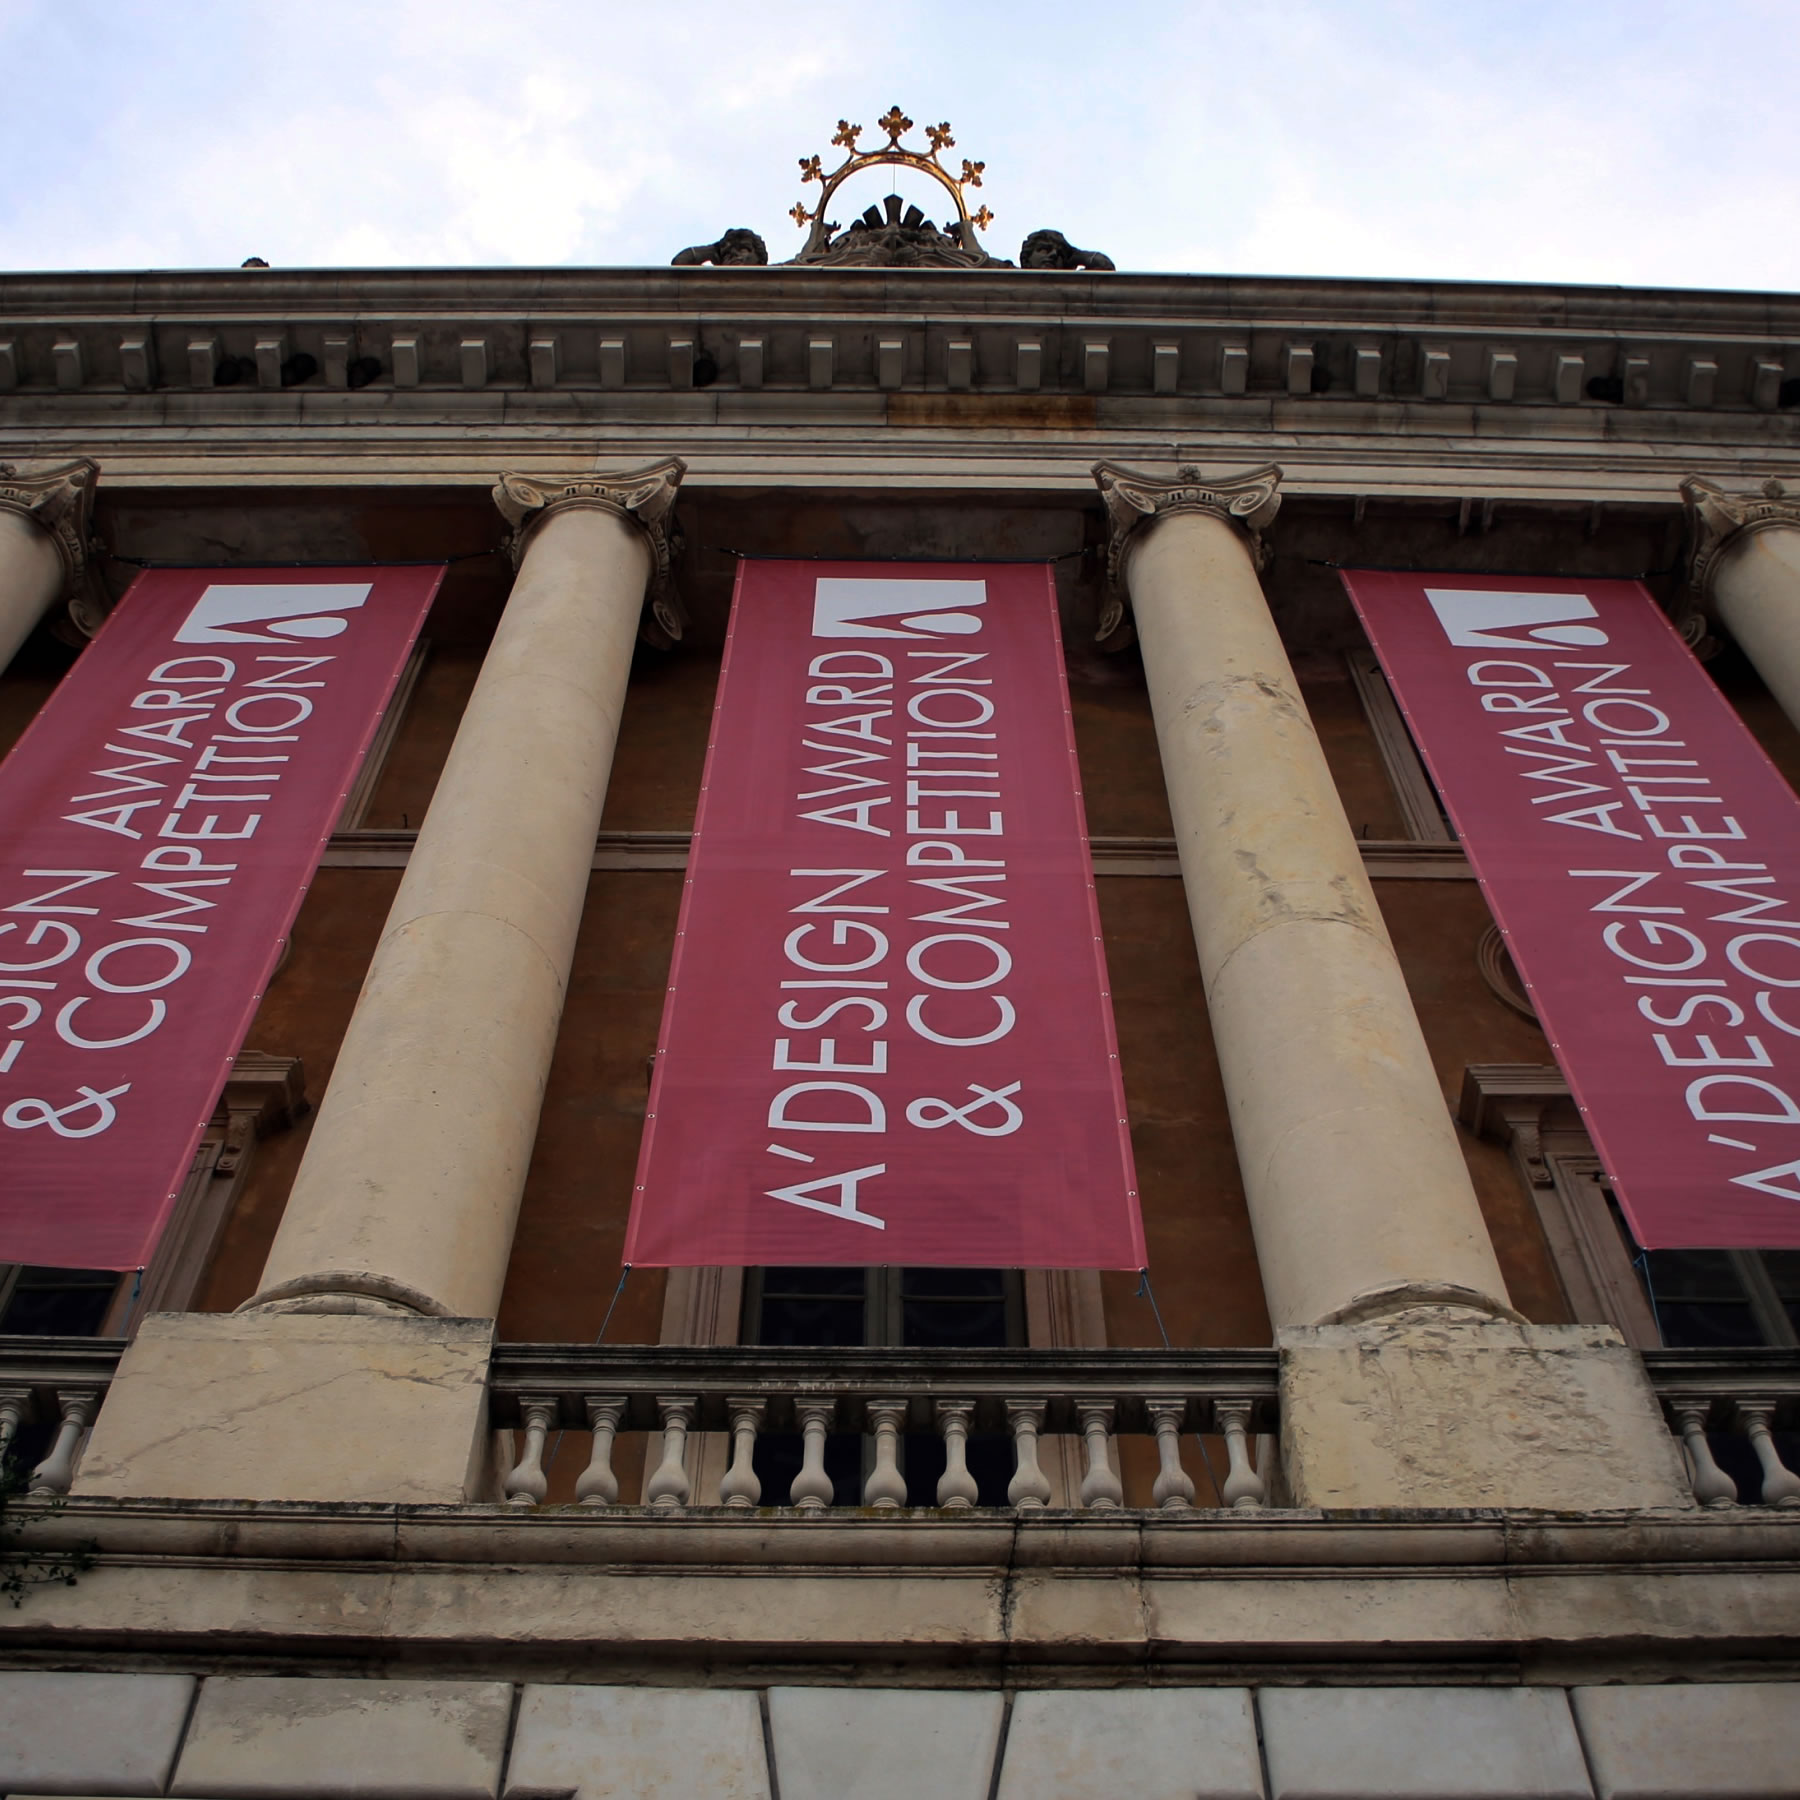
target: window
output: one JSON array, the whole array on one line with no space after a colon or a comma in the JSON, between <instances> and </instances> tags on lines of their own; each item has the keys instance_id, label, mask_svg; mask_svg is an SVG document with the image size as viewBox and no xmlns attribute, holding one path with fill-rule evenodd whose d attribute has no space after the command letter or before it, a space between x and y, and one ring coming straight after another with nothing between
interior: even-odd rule
<instances>
[{"instance_id":1,"label":"window","mask_svg":"<svg viewBox=\"0 0 1800 1800\"><path fill-rule=\"evenodd\" d=\"M743 1341L778 1346L828 1348L885 1346L965 1352L1023 1344L1023 1284L1017 1271L987 1269L770 1267L747 1272ZM936 1484L945 1467L943 1444L935 1432L907 1432L900 1445L900 1465L907 1482L909 1506L936 1505ZM968 1466L979 1487L979 1505L1003 1505L1012 1470L1011 1445L1002 1433L974 1433L968 1442ZM825 1465L839 1505L858 1505L873 1443L856 1433L839 1433L827 1439ZM761 1434L754 1464L767 1503L783 1505L803 1454L798 1433Z\"/></svg>"}]
</instances>

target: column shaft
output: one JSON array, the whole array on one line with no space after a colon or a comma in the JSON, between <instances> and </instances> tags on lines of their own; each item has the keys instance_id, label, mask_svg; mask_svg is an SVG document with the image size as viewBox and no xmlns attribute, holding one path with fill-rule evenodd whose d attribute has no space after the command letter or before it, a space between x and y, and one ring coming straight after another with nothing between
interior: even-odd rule
<instances>
[{"instance_id":1,"label":"column shaft","mask_svg":"<svg viewBox=\"0 0 1800 1800\"><path fill-rule=\"evenodd\" d=\"M60 556L51 537L22 513L0 507L0 670L4 669L61 592L64 578Z\"/></svg>"},{"instance_id":2,"label":"column shaft","mask_svg":"<svg viewBox=\"0 0 1800 1800\"><path fill-rule=\"evenodd\" d=\"M66 592L76 596L84 631L96 628L102 613L87 602L92 585L87 553L93 496L99 465L85 459L25 475L0 469L0 671L6 667L43 616Z\"/></svg>"},{"instance_id":3,"label":"column shaft","mask_svg":"<svg viewBox=\"0 0 1800 1800\"><path fill-rule=\"evenodd\" d=\"M1129 545L1127 570L1193 926L1271 1316L1278 1326L1352 1319L1428 1302L1505 1312L1505 1288L1440 1087L1348 822L1263 595L1243 533L1219 511L1175 510L1147 523Z\"/></svg>"},{"instance_id":4,"label":"column shaft","mask_svg":"<svg viewBox=\"0 0 1800 1800\"><path fill-rule=\"evenodd\" d=\"M652 556L647 534L614 503L558 506L538 521L379 943L267 1264L258 1301L316 1310L391 1302L418 1311L484 1319L496 1314L563 1002Z\"/></svg>"},{"instance_id":5,"label":"column shaft","mask_svg":"<svg viewBox=\"0 0 1800 1800\"><path fill-rule=\"evenodd\" d=\"M1712 596L1720 620L1743 649L1788 718L1800 727L1800 526L1775 526L1738 535L1722 553L1711 579Z\"/></svg>"}]
</instances>

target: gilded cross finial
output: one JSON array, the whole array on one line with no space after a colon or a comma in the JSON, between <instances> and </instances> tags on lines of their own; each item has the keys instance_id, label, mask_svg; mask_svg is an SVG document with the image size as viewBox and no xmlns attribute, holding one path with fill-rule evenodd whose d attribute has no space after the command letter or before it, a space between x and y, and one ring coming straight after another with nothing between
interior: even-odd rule
<instances>
[{"instance_id":1,"label":"gilded cross finial","mask_svg":"<svg viewBox=\"0 0 1800 1800\"><path fill-rule=\"evenodd\" d=\"M850 176L877 165L895 165L917 169L944 187L955 201L958 219L946 228L953 240L960 238L962 248L978 256L985 255L974 234L991 224L995 215L984 206L972 214L967 205L964 189L981 188L986 163L962 158L960 175L954 174L939 161L940 153L956 145L949 120L924 127L929 149L920 150L907 147L901 141L914 127L914 122L895 104L877 120L877 128L886 134L888 143L879 149L864 152L857 147L862 127L841 117L830 144L847 152L839 168L826 173L820 155L798 158L802 184L820 183L823 191L812 209L802 202L789 210L797 226L814 228L809 249L822 247L826 210L836 189Z\"/></svg>"}]
</instances>

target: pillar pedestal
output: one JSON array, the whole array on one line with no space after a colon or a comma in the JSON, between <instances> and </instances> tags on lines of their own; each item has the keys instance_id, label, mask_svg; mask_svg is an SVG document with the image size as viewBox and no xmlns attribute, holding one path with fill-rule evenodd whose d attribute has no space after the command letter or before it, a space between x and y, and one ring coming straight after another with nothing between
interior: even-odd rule
<instances>
[{"instance_id":1,"label":"pillar pedestal","mask_svg":"<svg viewBox=\"0 0 1800 1800\"><path fill-rule=\"evenodd\" d=\"M1528 1327L1512 1309L1442 1091L1349 823L1258 581L1263 531L1279 509L1277 468L1212 482L1184 469L1171 481L1102 464L1094 471L1112 519L1112 606L1129 599L1142 652L1196 944L1267 1301L1282 1352L1283 1455L1290 1497L1303 1504L1349 1506L1585 1505L1593 1477L1595 1407L1577 1405L1585 1381L1610 1401L1631 1384L1590 1328ZM1667 1479L1670 1441L1639 1371L1637 1400L1620 1400L1618 1467L1637 1504L1680 1504Z\"/></svg>"},{"instance_id":2,"label":"pillar pedestal","mask_svg":"<svg viewBox=\"0 0 1800 1800\"><path fill-rule=\"evenodd\" d=\"M518 576L458 730L350 1022L256 1296L229 1321L157 1318L128 1351L75 1491L250 1498L420 1499L455 1499L482 1459L486 1363L557 1031L645 595L667 572L666 522L683 469L674 460L630 476L583 478L555 488L504 477L495 498L512 527ZM244 1366L261 1371L236 1398Z\"/></svg>"}]
</instances>

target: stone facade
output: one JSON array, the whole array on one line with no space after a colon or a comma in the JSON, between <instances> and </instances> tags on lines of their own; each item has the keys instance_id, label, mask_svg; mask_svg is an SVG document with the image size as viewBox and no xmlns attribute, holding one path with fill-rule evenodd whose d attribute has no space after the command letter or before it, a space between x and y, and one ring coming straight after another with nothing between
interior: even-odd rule
<instances>
[{"instance_id":1,"label":"stone facade","mask_svg":"<svg viewBox=\"0 0 1800 1800\"><path fill-rule=\"evenodd\" d=\"M0 1791L131 1796L1078 1796L1772 1796L1800 1792L1800 1484L1793 1473L1800 1353L1779 1266L1736 1263L1747 1349L1665 1350L1536 1021L1486 939L1492 923L1335 579L1338 565L1643 576L1788 779L1800 778L1800 300L1777 296L1139 276L1038 232L1014 269L986 255L966 215L954 231L880 217L781 267L739 231L663 269L0 277L1 749L17 738L139 566L448 560L421 655L328 849L194 1176L168 1262L100 1297L85 1336L0 1335L0 1424L39 1467L40 1496L9 1502L21 1604L0 1609ZM870 1277L866 1348L760 1349L754 1271L615 1277L734 568L745 555L1053 561L1154 1285L1091 1270L1019 1276L1007 1347L925 1354L890 1330L899 1290ZM947 1428L1039 1475L984 1503L865 1507L745 1484L748 1442L935 1437ZM272 1068L283 1104L242 1098Z\"/></svg>"}]
</instances>

